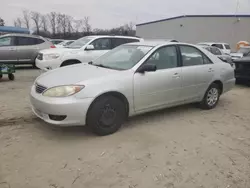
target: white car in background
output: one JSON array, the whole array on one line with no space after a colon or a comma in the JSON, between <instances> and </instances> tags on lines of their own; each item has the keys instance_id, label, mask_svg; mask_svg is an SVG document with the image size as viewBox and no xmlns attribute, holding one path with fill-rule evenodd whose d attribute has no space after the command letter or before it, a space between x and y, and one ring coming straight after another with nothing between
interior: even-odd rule
<instances>
[{"instance_id":1,"label":"white car in background","mask_svg":"<svg viewBox=\"0 0 250 188\"><path fill-rule=\"evenodd\" d=\"M114 48L121 45L127 43L143 41L141 38L126 36L103 36L89 36L81 38L75 41L71 44L65 48L56 48L52 50L44 50L40 51L36 59L36 66L41 69L45 71L65 66L82 63L91 61L99 57Z\"/></svg>"},{"instance_id":2,"label":"white car in background","mask_svg":"<svg viewBox=\"0 0 250 188\"><path fill-rule=\"evenodd\" d=\"M68 46L76 40L66 40L62 42L54 46L56 46L56 48L63 48Z\"/></svg>"},{"instance_id":3,"label":"white car in background","mask_svg":"<svg viewBox=\"0 0 250 188\"><path fill-rule=\"evenodd\" d=\"M198 43L198 45L204 45L213 46L218 48L225 54L226 54L230 55L231 51L231 48L229 44L227 43L223 43L209 42L200 42L202 43Z\"/></svg>"}]
</instances>

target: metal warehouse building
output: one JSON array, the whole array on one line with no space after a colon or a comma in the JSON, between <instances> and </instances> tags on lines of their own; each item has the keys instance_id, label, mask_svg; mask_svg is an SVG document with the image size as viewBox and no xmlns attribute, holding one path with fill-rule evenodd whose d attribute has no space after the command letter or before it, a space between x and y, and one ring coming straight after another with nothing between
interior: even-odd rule
<instances>
[{"instance_id":1,"label":"metal warehouse building","mask_svg":"<svg viewBox=\"0 0 250 188\"><path fill-rule=\"evenodd\" d=\"M250 15L184 15L182 16L174 17L140 24L136 25L136 35L142 37L146 39L175 39L184 42L194 43L203 42L225 42L230 44L232 48L236 48L237 42L242 41L250 41Z\"/></svg>"}]
</instances>

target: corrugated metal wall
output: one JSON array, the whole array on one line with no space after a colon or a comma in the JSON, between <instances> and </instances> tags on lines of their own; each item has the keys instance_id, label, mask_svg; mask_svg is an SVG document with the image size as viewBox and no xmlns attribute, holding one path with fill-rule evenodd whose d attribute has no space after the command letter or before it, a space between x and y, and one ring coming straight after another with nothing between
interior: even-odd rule
<instances>
[{"instance_id":1,"label":"corrugated metal wall","mask_svg":"<svg viewBox=\"0 0 250 188\"><path fill-rule=\"evenodd\" d=\"M144 38L155 39L175 39L184 42L194 43L203 42L225 42L230 44L232 49L236 49L236 43L242 40L246 41L250 41L250 17L238 17L240 18L232 17L185 17L181 18L148 24L136 26L136 35Z\"/></svg>"}]
</instances>

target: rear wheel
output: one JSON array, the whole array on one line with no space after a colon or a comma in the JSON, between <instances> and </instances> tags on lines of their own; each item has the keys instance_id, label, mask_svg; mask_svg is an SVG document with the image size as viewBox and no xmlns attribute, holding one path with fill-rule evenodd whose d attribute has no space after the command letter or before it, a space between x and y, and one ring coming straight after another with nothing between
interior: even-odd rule
<instances>
[{"instance_id":1,"label":"rear wheel","mask_svg":"<svg viewBox=\"0 0 250 188\"><path fill-rule=\"evenodd\" d=\"M3 76L1 75L3 74L0 74L0 78L1 80Z\"/></svg>"},{"instance_id":2,"label":"rear wheel","mask_svg":"<svg viewBox=\"0 0 250 188\"><path fill-rule=\"evenodd\" d=\"M101 96L92 104L88 112L87 117L87 125L92 131L98 135L103 136L111 134L115 132L120 128L124 121L126 117L126 113L125 106L121 100L115 97L111 96Z\"/></svg>"},{"instance_id":3,"label":"rear wheel","mask_svg":"<svg viewBox=\"0 0 250 188\"><path fill-rule=\"evenodd\" d=\"M73 60L68 60L70 61L66 61L61 64L61 67L68 66L76 64L80 64L81 62Z\"/></svg>"},{"instance_id":4,"label":"rear wheel","mask_svg":"<svg viewBox=\"0 0 250 188\"><path fill-rule=\"evenodd\" d=\"M14 80L15 78L14 74L8 74L9 81L10 80Z\"/></svg>"},{"instance_id":5,"label":"rear wheel","mask_svg":"<svg viewBox=\"0 0 250 188\"><path fill-rule=\"evenodd\" d=\"M207 110L215 108L218 103L220 96L220 92L221 94L220 88L217 84L213 83L213 85L212 83L206 92L204 97L200 104L200 107L203 109L207 109Z\"/></svg>"}]
</instances>

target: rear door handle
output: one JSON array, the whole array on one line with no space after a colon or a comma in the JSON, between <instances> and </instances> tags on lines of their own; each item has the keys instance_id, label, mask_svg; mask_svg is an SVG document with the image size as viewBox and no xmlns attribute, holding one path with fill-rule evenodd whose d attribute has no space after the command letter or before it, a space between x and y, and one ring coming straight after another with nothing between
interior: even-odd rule
<instances>
[{"instance_id":1,"label":"rear door handle","mask_svg":"<svg viewBox=\"0 0 250 188\"><path fill-rule=\"evenodd\" d=\"M15 48L10 48L11 51L15 51L17 49Z\"/></svg>"}]
</instances>

